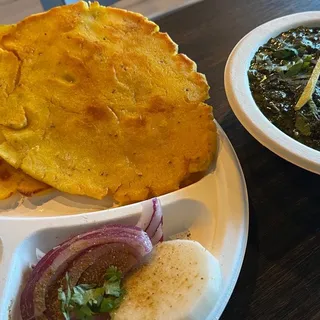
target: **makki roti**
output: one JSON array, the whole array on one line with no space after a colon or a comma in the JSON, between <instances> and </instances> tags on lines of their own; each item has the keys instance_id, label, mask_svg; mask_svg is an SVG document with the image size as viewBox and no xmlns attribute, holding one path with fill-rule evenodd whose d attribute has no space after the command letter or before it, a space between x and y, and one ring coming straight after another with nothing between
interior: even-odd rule
<instances>
[{"instance_id":1,"label":"makki roti","mask_svg":"<svg viewBox=\"0 0 320 320\"><path fill-rule=\"evenodd\" d=\"M176 190L190 174L207 170L212 160L216 145L216 128L213 120L212 107L203 102L208 98L209 87L204 76L196 72L196 64L184 55L177 53L177 46L167 34L159 32L159 27L141 15L119 9L101 6L97 3L80 2L73 5L58 7L46 12L28 17L16 25L3 28L0 46L0 156L16 168L20 168L29 175L62 191L73 194L86 195L99 199L109 194L120 204L130 203Z\"/></svg>"},{"instance_id":2,"label":"makki roti","mask_svg":"<svg viewBox=\"0 0 320 320\"><path fill-rule=\"evenodd\" d=\"M24 173L22 170L14 168L5 161L0 158L0 200L6 199L17 192L19 192L26 196L31 196L38 193L42 192L50 188L49 186L32 178Z\"/></svg>"},{"instance_id":3,"label":"makki roti","mask_svg":"<svg viewBox=\"0 0 320 320\"><path fill-rule=\"evenodd\" d=\"M27 175L20 169L16 169L0 158L0 200L8 198L12 195L18 192L26 196L31 196L37 193L41 192L50 188L51 187L41 182L34 179ZM0 39L12 29L14 28L14 25L2 25L0 28ZM7 68L1 68L1 76L5 72L12 71L11 67L14 67L14 62L12 66L8 60ZM8 86L8 83L6 81L6 77L0 77L0 87L4 86ZM0 65L4 62L6 55L1 55L1 60ZM1 104L2 108L4 106L3 101Z\"/></svg>"}]
</instances>

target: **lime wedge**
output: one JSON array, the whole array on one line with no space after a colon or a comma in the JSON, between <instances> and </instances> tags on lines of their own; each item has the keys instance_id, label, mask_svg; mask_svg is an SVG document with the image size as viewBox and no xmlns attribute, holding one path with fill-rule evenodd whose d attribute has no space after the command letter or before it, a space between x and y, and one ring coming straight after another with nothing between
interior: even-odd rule
<instances>
[{"instance_id":1,"label":"lime wedge","mask_svg":"<svg viewBox=\"0 0 320 320\"><path fill-rule=\"evenodd\" d=\"M312 99L312 96L315 90L317 82L319 78L320 72L320 58L319 58L314 68L310 78L305 88L296 105L295 104L295 109L296 111L301 109L306 103Z\"/></svg>"}]
</instances>

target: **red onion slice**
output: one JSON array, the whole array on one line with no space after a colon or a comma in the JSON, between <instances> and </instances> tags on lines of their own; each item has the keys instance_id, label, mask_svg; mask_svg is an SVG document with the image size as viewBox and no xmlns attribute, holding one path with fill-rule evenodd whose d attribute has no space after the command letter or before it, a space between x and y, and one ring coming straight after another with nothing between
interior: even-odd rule
<instances>
[{"instance_id":1,"label":"red onion slice","mask_svg":"<svg viewBox=\"0 0 320 320\"><path fill-rule=\"evenodd\" d=\"M163 242L163 228L162 230L163 223L161 219L161 222L158 227L156 231L151 240L154 245L160 242Z\"/></svg>"},{"instance_id":2,"label":"red onion slice","mask_svg":"<svg viewBox=\"0 0 320 320\"><path fill-rule=\"evenodd\" d=\"M51 264L54 260L56 256L58 256L60 252L77 240L84 239L88 237L90 238L92 235L96 235L100 232L105 233L110 227L114 232L114 228L116 227L120 228L120 232L123 227L122 225L106 225L98 229L95 229L89 232L78 235L70 238L51 250L45 255L45 257L40 260L37 265L37 271L38 269L41 274L43 268L46 268L48 264ZM141 229L137 227L130 226L126 226L126 228L132 229L132 232L141 232ZM39 273L31 273L31 278L33 275L39 278Z\"/></svg>"},{"instance_id":3,"label":"red onion slice","mask_svg":"<svg viewBox=\"0 0 320 320\"><path fill-rule=\"evenodd\" d=\"M85 283L93 283L102 284L104 277L105 271L112 265L117 267L119 271L121 271L123 276L128 272L134 267L138 265L142 262L142 259L138 260L133 253L131 248L121 243L122 248L118 249L118 254L116 255L112 249L112 246L114 249L115 244L108 244L111 250L106 250L105 254L98 259L84 271L78 281L78 284ZM121 245L117 244L118 248Z\"/></svg>"},{"instance_id":4,"label":"red onion slice","mask_svg":"<svg viewBox=\"0 0 320 320\"><path fill-rule=\"evenodd\" d=\"M106 244L104 245L100 245L96 247L92 247L86 250L73 260L71 264L68 268L69 279L70 287L73 287L77 285L79 279L84 271L88 268L104 255L110 244Z\"/></svg>"},{"instance_id":5,"label":"red onion slice","mask_svg":"<svg viewBox=\"0 0 320 320\"><path fill-rule=\"evenodd\" d=\"M156 198L152 199L142 203L142 213L139 221L136 226L142 228L147 233L150 238L153 245L155 245L159 242L163 241L163 215L161 206L160 201Z\"/></svg>"},{"instance_id":6,"label":"red onion slice","mask_svg":"<svg viewBox=\"0 0 320 320\"><path fill-rule=\"evenodd\" d=\"M36 256L38 263L45 255L45 253L39 249L37 247L36 250Z\"/></svg>"},{"instance_id":7,"label":"red onion slice","mask_svg":"<svg viewBox=\"0 0 320 320\"><path fill-rule=\"evenodd\" d=\"M58 298L58 288L64 282L65 274L68 271L69 279L69 284L71 288L79 284L90 284L94 283L100 286L104 281L104 276L107 269L111 266L116 266L123 276L124 276L140 262L135 256L131 247L123 243L108 243L108 244L97 246L89 249L82 253L69 264L59 279L48 288L46 295L46 309L45 314L48 320L52 320L56 319L60 311L60 302Z\"/></svg>"},{"instance_id":8,"label":"red onion slice","mask_svg":"<svg viewBox=\"0 0 320 320\"><path fill-rule=\"evenodd\" d=\"M119 225L107 225L103 227L74 237L64 242L47 253L34 268L28 282L23 291L21 296L20 307L22 320L33 320L34 318L43 316L46 309L45 298L48 287L60 276L65 272L68 265L77 257L82 253L91 248L110 243L114 243L125 244L131 247L138 261L152 251L152 244L148 236L144 231L137 227L131 227Z\"/></svg>"},{"instance_id":9,"label":"red onion slice","mask_svg":"<svg viewBox=\"0 0 320 320\"><path fill-rule=\"evenodd\" d=\"M95 267L99 259L107 259L103 254L103 247L109 244L124 244L130 249L135 260L139 261L152 250L152 246L163 240L163 216L160 201L156 198L142 203L142 214L137 226L107 225L89 232L78 235L67 240L51 250L42 257L42 253L38 248L37 253L37 257L41 259L34 268L27 284L22 293L21 298L20 305L22 320L33 320L37 317L42 317L46 309L46 304L45 299L48 288L62 275L67 271L73 261L77 259L84 259L85 255L92 256L92 262L89 258L81 271L74 273L73 285L77 280L86 266L87 269Z\"/></svg>"}]
</instances>

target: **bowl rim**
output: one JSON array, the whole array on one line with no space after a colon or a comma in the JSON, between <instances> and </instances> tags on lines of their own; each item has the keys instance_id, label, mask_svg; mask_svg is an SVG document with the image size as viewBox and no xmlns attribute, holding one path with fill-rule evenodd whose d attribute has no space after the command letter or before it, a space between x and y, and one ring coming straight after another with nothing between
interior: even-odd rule
<instances>
[{"instance_id":1,"label":"bowl rim","mask_svg":"<svg viewBox=\"0 0 320 320\"><path fill-rule=\"evenodd\" d=\"M320 11L308 11L288 15L275 19L269 21L255 28L241 39L232 50L227 61L224 74L224 84L227 97L230 105L237 118L250 134L263 145L281 157L294 164L315 173L320 174L320 152L295 140L280 130L267 119L257 106L252 96L249 86L249 82L247 74L250 62L258 49L261 45L267 42L270 38L278 35L282 32L303 25L313 27L320 26Z\"/></svg>"}]
</instances>

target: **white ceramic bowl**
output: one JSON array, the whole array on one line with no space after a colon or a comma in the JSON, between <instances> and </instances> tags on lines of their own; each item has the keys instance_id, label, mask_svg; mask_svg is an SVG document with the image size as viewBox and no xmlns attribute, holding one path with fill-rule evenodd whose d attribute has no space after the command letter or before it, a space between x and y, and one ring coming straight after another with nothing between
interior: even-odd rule
<instances>
[{"instance_id":1,"label":"white ceramic bowl","mask_svg":"<svg viewBox=\"0 0 320 320\"><path fill-rule=\"evenodd\" d=\"M226 64L224 79L225 79L225 88L228 100L236 116L249 133L262 144L281 157L303 168L318 174L320 174L320 152L315 150L300 143L284 133L275 126L265 117L256 104L250 92L247 72L251 61L254 55L260 46L264 44L271 38L280 34L280 33L299 26L320 27L320 11L314 11L312 12L303 12L282 17L268 22L258 27L253 30L240 40L231 53Z\"/></svg>"}]
</instances>

